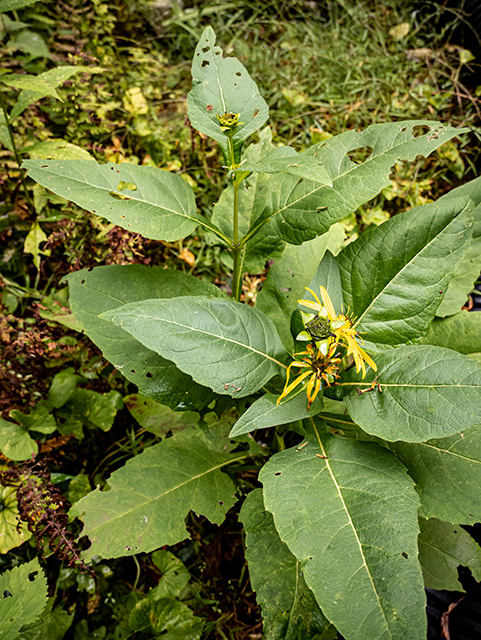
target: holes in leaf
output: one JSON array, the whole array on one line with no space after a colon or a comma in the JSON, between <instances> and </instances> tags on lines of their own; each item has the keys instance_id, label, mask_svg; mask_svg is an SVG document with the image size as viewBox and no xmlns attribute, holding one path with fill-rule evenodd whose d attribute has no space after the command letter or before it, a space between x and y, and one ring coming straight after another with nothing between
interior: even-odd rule
<instances>
[{"instance_id":1,"label":"holes in leaf","mask_svg":"<svg viewBox=\"0 0 481 640\"><path fill-rule=\"evenodd\" d=\"M117 191L125 191L123 190L137 191L137 188L135 184L131 182L127 182L120 180L117 187Z\"/></svg>"},{"instance_id":2,"label":"holes in leaf","mask_svg":"<svg viewBox=\"0 0 481 640\"><path fill-rule=\"evenodd\" d=\"M205 53L209 51L210 51L210 47L208 46L202 48L202 52Z\"/></svg>"},{"instance_id":3,"label":"holes in leaf","mask_svg":"<svg viewBox=\"0 0 481 640\"><path fill-rule=\"evenodd\" d=\"M211 64L210 63L208 60L203 60L201 64L202 69L203 68Z\"/></svg>"},{"instance_id":4,"label":"holes in leaf","mask_svg":"<svg viewBox=\"0 0 481 640\"><path fill-rule=\"evenodd\" d=\"M3 593L3 597L4 599L8 597L13 597L13 596L10 591L6 590L4 590Z\"/></svg>"},{"instance_id":5,"label":"holes in leaf","mask_svg":"<svg viewBox=\"0 0 481 640\"><path fill-rule=\"evenodd\" d=\"M237 73L236 71L236 76L240 77L241 75L242 77L242 73L238 71Z\"/></svg>"},{"instance_id":6,"label":"holes in leaf","mask_svg":"<svg viewBox=\"0 0 481 640\"><path fill-rule=\"evenodd\" d=\"M369 157L372 154L373 148L369 146L361 147L350 151L347 154L350 160L354 163L359 165L364 163Z\"/></svg>"},{"instance_id":7,"label":"holes in leaf","mask_svg":"<svg viewBox=\"0 0 481 640\"><path fill-rule=\"evenodd\" d=\"M419 137L426 134L430 131L430 127L426 125L415 125L412 129L412 136L415 138Z\"/></svg>"},{"instance_id":8,"label":"holes in leaf","mask_svg":"<svg viewBox=\"0 0 481 640\"><path fill-rule=\"evenodd\" d=\"M279 476L282 475L282 472L278 472L274 473L275 476Z\"/></svg>"},{"instance_id":9,"label":"holes in leaf","mask_svg":"<svg viewBox=\"0 0 481 640\"><path fill-rule=\"evenodd\" d=\"M221 52L219 51L215 51L215 55L220 55Z\"/></svg>"},{"instance_id":10,"label":"holes in leaf","mask_svg":"<svg viewBox=\"0 0 481 640\"><path fill-rule=\"evenodd\" d=\"M253 115L254 119L259 113L259 110L257 108L255 109L254 110Z\"/></svg>"},{"instance_id":11,"label":"holes in leaf","mask_svg":"<svg viewBox=\"0 0 481 640\"><path fill-rule=\"evenodd\" d=\"M146 375L147 378L153 378L153 374L151 372L147 372Z\"/></svg>"},{"instance_id":12,"label":"holes in leaf","mask_svg":"<svg viewBox=\"0 0 481 640\"><path fill-rule=\"evenodd\" d=\"M117 200L131 200L132 198L123 194L111 191L109 194L111 197Z\"/></svg>"},{"instance_id":13,"label":"holes in leaf","mask_svg":"<svg viewBox=\"0 0 481 640\"><path fill-rule=\"evenodd\" d=\"M400 132L402 132L406 131L406 127L402 127L400 130Z\"/></svg>"},{"instance_id":14,"label":"holes in leaf","mask_svg":"<svg viewBox=\"0 0 481 640\"><path fill-rule=\"evenodd\" d=\"M132 369L131 372L131 373L136 374L136 371Z\"/></svg>"},{"instance_id":15,"label":"holes in leaf","mask_svg":"<svg viewBox=\"0 0 481 640\"><path fill-rule=\"evenodd\" d=\"M48 168L49 165L41 165L41 168Z\"/></svg>"},{"instance_id":16,"label":"holes in leaf","mask_svg":"<svg viewBox=\"0 0 481 640\"><path fill-rule=\"evenodd\" d=\"M213 111L213 105L208 105L206 108L207 111Z\"/></svg>"},{"instance_id":17,"label":"holes in leaf","mask_svg":"<svg viewBox=\"0 0 481 640\"><path fill-rule=\"evenodd\" d=\"M221 506L224 505L224 501L220 501L217 503Z\"/></svg>"},{"instance_id":18,"label":"holes in leaf","mask_svg":"<svg viewBox=\"0 0 481 640\"><path fill-rule=\"evenodd\" d=\"M34 571L28 574L28 579L31 583L32 582L34 581L36 576L38 575L38 571Z\"/></svg>"},{"instance_id":19,"label":"holes in leaf","mask_svg":"<svg viewBox=\"0 0 481 640\"><path fill-rule=\"evenodd\" d=\"M86 283L86 279L82 279L81 282L81 284L85 284Z\"/></svg>"},{"instance_id":20,"label":"holes in leaf","mask_svg":"<svg viewBox=\"0 0 481 640\"><path fill-rule=\"evenodd\" d=\"M409 559L409 555L405 552L401 552L403 553L401 554L405 559Z\"/></svg>"}]
</instances>

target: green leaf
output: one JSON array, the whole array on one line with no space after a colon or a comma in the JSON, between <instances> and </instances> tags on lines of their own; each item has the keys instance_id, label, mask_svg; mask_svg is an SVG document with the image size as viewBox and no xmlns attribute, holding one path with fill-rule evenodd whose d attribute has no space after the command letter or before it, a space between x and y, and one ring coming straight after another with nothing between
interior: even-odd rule
<instances>
[{"instance_id":1,"label":"green leaf","mask_svg":"<svg viewBox=\"0 0 481 640\"><path fill-rule=\"evenodd\" d=\"M315 292L320 300L320 285L324 286L327 290L336 312L340 314L344 307L343 294L340 273L337 259L328 250L319 264L317 269L310 283L308 288ZM316 302L310 291L304 291L302 298ZM306 307L299 304L298 307L301 310L306 311Z\"/></svg>"},{"instance_id":2,"label":"green leaf","mask_svg":"<svg viewBox=\"0 0 481 640\"><path fill-rule=\"evenodd\" d=\"M228 136L222 130L217 116L221 116L226 113L240 114L239 121L232 138L234 150L235 162L239 163L242 143L263 125L268 117L268 108L257 87L245 68L235 57L223 58L221 47L215 46L216 36L211 27L206 27L195 50L192 67L193 86L188 96L188 116L193 127L217 141L220 145L228 164L230 156Z\"/></svg>"},{"instance_id":3,"label":"green leaf","mask_svg":"<svg viewBox=\"0 0 481 640\"><path fill-rule=\"evenodd\" d=\"M42 79L37 76L16 74L6 74L1 76L0 77L0 82L14 88L31 91L42 95L42 97L47 96L52 96L60 100L60 97L56 91L55 87L47 81Z\"/></svg>"},{"instance_id":4,"label":"green leaf","mask_svg":"<svg viewBox=\"0 0 481 640\"><path fill-rule=\"evenodd\" d=\"M26 522L20 521L15 487L2 487L0 489L0 554L5 554L13 548L18 547L31 537L31 535Z\"/></svg>"},{"instance_id":5,"label":"green leaf","mask_svg":"<svg viewBox=\"0 0 481 640\"><path fill-rule=\"evenodd\" d=\"M449 349L420 345L389 350L376 356L377 374L370 369L366 376L366 381L357 385L367 389L375 377L383 390L376 388L361 395L354 393L344 398L350 415L366 432L389 441L423 442L433 438L444 438L481 422L481 366L465 356Z\"/></svg>"},{"instance_id":6,"label":"green leaf","mask_svg":"<svg viewBox=\"0 0 481 640\"><path fill-rule=\"evenodd\" d=\"M307 445L275 454L261 471L259 478L263 484L265 506L274 515L274 522L281 538L303 566L303 575L323 612L343 636L352 640L401 638L405 640L423 640L426 636L425 602L421 570L417 556L418 514L419 500L405 469L390 452L374 443L366 443L319 432L318 427L307 427Z\"/></svg>"},{"instance_id":7,"label":"green leaf","mask_svg":"<svg viewBox=\"0 0 481 640\"><path fill-rule=\"evenodd\" d=\"M85 553L85 559L90 560L95 554L105 558L118 557L152 551L164 545L173 545L189 536L184 521L190 510L209 519L213 523L220 524L224 519L226 513L235 503L235 488L228 476L220 471L224 466L243 459L247 455L242 453L233 455L220 454L209 449L204 436L199 430L188 430L174 435L151 447L129 460L125 466L113 472L108 481L110 491L103 492L97 489L75 504L69 513L74 516L83 516L84 524L82 535L88 535L93 544Z\"/></svg>"},{"instance_id":8,"label":"green leaf","mask_svg":"<svg viewBox=\"0 0 481 640\"><path fill-rule=\"evenodd\" d=\"M11 38L8 43L9 48L17 49L28 55L28 63L35 59L42 58L54 59L53 58L43 38L36 32L24 29ZM61 99L58 95L54 97Z\"/></svg>"},{"instance_id":9,"label":"green leaf","mask_svg":"<svg viewBox=\"0 0 481 640\"><path fill-rule=\"evenodd\" d=\"M75 316L82 324L87 335L101 350L105 358L121 371L127 379L137 385L141 393L173 408L204 408L216 398L211 390L194 383L191 377L181 372L174 363L165 359L142 345L125 331L98 317L102 312L119 307L124 304L153 297L168 298L183 295L197 295L224 296L223 292L215 286L182 272L138 265L115 265L79 271L68 276L71 308Z\"/></svg>"},{"instance_id":10,"label":"green leaf","mask_svg":"<svg viewBox=\"0 0 481 640\"><path fill-rule=\"evenodd\" d=\"M92 390L82 389L77 388L75 392L62 407L59 412L59 416L68 420L72 419L81 423L99 428L105 431L109 431L113 425L114 420L117 413L123 406L122 396L118 391L112 390L105 394L101 394ZM61 430L65 433L65 427Z\"/></svg>"},{"instance_id":11,"label":"green leaf","mask_svg":"<svg viewBox=\"0 0 481 640\"><path fill-rule=\"evenodd\" d=\"M162 598L175 598L179 596L182 591L190 581L190 574L181 561L173 554L166 550L159 550L152 553L152 561L161 573L160 579L156 587L149 591L149 600L158 600Z\"/></svg>"},{"instance_id":12,"label":"green leaf","mask_svg":"<svg viewBox=\"0 0 481 640\"><path fill-rule=\"evenodd\" d=\"M81 376L77 375L72 367L68 367L55 375L53 379L49 390L47 403L50 410L62 407L69 399L76 390L78 383L84 379Z\"/></svg>"},{"instance_id":13,"label":"green leaf","mask_svg":"<svg viewBox=\"0 0 481 640\"><path fill-rule=\"evenodd\" d=\"M17 461L26 460L37 454L38 450L37 444L30 436L27 431L23 426L15 424L0 418L0 450L5 456L11 460Z\"/></svg>"},{"instance_id":14,"label":"green leaf","mask_svg":"<svg viewBox=\"0 0 481 640\"><path fill-rule=\"evenodd\" d=\"M47 91L43 91L33 90L26 88L22 90L10 114L10 120L12 121L22 114L27 107L44 97L51 95L50 90L51 87L58 87L75 74L80 72L87 73L99 73L99 67L90 68L85 66L60 66L42 73L36 76L37 79L47 84ZM32 146L39 146L47 144L47 142L43 142ZM88 156L90 156L87 151L83 151ZM72 145L74 148L76 145Z\"/></svg>"},{"instance_id":15,"label":"green leaf","mask_svg":"<svg viewBox=\"0 0 481 640\"><path fill-rule=\"evenodd\" d=\"M166 436L169 432L176 432L191 428L197 425L200 419L200 415L196 412L188 411L176 412L168 407L140 394L131 394L123 399L126 406L133 417L144 429L158 436L162 437Z\"/></svg>"},{"instance_id":16,"label":"green leaf","mask_svg":"<svg viewBox=\"0 0 481 640\"><path fill-rule=\"evenodd\" d=\"M239 517L244 526L246 537L246 556L252 588L256 592L258 604L262 607L263 621L263 633L266 640L291 640L312 639L316 633L324 632L330 625L320 609L311 591L307 586L303 576L302 565L281 540L273 522L272 515L265 510L261 489L256 489L249 494L242 507Z\"/></svg>"},{"instance_id":17,"label":"green leaf","mask_svg":"<svg viewBox=\"0 0 481 640\"><path fill-rule=\"evenodd\" d=\"M171 360L185 373L190 374L197 383L211 387L216 393L244 397L253 393L285 367L279 360L286 355L273 323L260 311L232 300L194 296L186 296L172 299L147 300L122 306L102 314L100 318L108 320L129 333L144 346Z\"/></svg>"},{"instance_id":18,"label":"green leaf","mask_svg":"<svg viewBox=\"0 0 481 640\"><path fill-rule=\"evenodd\" d=\"M469 567L477 581L481 581L481 548L475 541L461 526L447 523L437 519L428 519L420 518L419 557L422 568L425 586L437 590L464 591L458 579L457 567L460 565Z\"/></svg>"},{"instance_id":19,"label":"green leaf","mask_svg":"<svg viewBox=\"0 0 481 640\"><path fill-rule=\"evenodd\" d=\"M475 205L473 230L472 239L463 258L458 265L452 278L445 290L444 298L437 310L436 315L442 317L454 314L460 311L472 290L481 270L481 177L451 191L440 199L442 200L467 196L471 198Z\"/></svg>"},{"instance_id":20,"label":"green leaf","mask_svg":"<svg viewBox=\"0 0 481 640\"><path fill-rule=\"evenodd\" d=\"M277 147L258 162L250 162L242 163L241 168L237 171L247 171L271 173L278 173L283 172L332 187L332 179L320 160L314 155L306 151L298 153L291 147L286 146L284 147Z\"/></svg>"},{"instance_id":21,"label":"green leaf","mask_svg":"<svg viewBox=\"0 0 481 640\"><path fill-rule=\"evenodd\" d=\"M244 236L252 223L262 212L266 204L266 199L272 197L270 191L269 176L256 173L249 176L243 183L238 193L238 237ZM244 246L240 256L241 264L240 268L241 272L259 273L263 270L267 259L281 257L285 244L272 229L266 226L249 243ZM233 238L233 223L234 189L231 182L222 193L213 210L212 223L217 226L227 238ZM261 158L273 148L272 141L272 134L270 128L266 127L260 134L260 141L256 144L249 145L243 155L244 159L255 162ZM232 253L223 252L222 260L230 270L233 264Z\"/></svg>"},{"instance_id":22,"label":"green leaf","mask_svg":"<svg viewBox=\"0 0 481 640\"><path fill-rule=\"evenodd\" d=\"M440 303L445 289L471 238L473 208L472 201L461 198L444 200L412 209L397 215L378 227L361 235L357 240L346 247L338 256L345 305L358 320L358 327L368 341L383 344L398 344L412 341L425 335Z\"/></svg>"},{"instance_id":23,"label":"green leaf","mask_svg":"<svg viewBox=\"0 0 481 640\"><path fill-rule=\"evenodd\" d=\"M305 390L305 385L301 385L296 394L291 393L277 405L278 395L268 393L254 402L236 423L234 427L230 433L230 437L235 437L259 429L286 424L314 416L321 411L323 406L322 398L319 394L309 410Z\"/></svg>"},{"instance_id":24,"label":"green leaf","mask_svg":"<svg viewBox=\"0 0 481 640\"><path fill-rule=\"evenodd\" d=\"M481 521L481 496L478 489L481 484L481 426L478 425L447 438L429 440L422 443L390 443L389 447L406 466L409 473L416 483L416 488L420 495L423 515L427 518L435 517L444 521L454 523L471 524Z\"/></svg>"},{"instance_id":25,"label":"green leaf","mask_svg":"<svg viewBox=\"0 0 481 640\"><path fill-rule=\"evenodd\" d=\"M0 594L4 594L0 601L0 619L2 640L16 640L21 627L34 621L40 616L47 602L47 583L46 578L37 558L5 572L0 575ZM5 595L6 590L10 595Z\"/></svg>"},{"instance_id":26,"label":"green leaf","mask_svg":"<svg viewBox=\"0 0 481 640\"><path fill-rule=\"evenodd\" d=\"M20 423L25 429L39 432L45 434L51 434L56 430L57 426L54 416L49 413L49 407L41 401L30 412L29 414L24 414L19 410L11 410L8 416Z\"/></svg>"},{"instance_id":27,"label":"green leaf","mask_svg":"<svg viewBox=\"0 0 481 640\"><path fill-rule=\"evenodd\" d=\"M157 240L174 241L188 236L201 223L211 231L215 231L208 220L197 214L192 188L178 175L151 166L139 166L126 163L120 164L108 163L101 165L89 160L64 160L56 162L39 160L25 160L21 166L28 170L31 178L55 193L73 202L83 208L106 218L110 221L130 231L142 234L144 237ZM134 187L123 188L122 182Z\"/></svg>"},{"instance_id":28,"label":"green leaf","mask_svg":"<svg viewBox=\"0 0 481 640\"><path fill-rule=\"evenodd\" d=\"M422 343L449 348L464 354L472 354L481 352L481 314L476 312L471 312L464 311L443 319L436 319L431 325L428 334L423 338Z\"/></svg>"},{"instance_id":29,"label":"green leaf","mask_svg":"<svg viewBox=\"0 0 481 640\"><path fill-rule=\"evenodd\" d=\"M81 473L70 480L69 487L67 494L68 501L72 505L79 500L87 495L91 492L91 488L89 479L85 474Z\"/></svg>"},{"instance_id":30,"label":"green leaf","mask_svg":"<svg viewBox=\"0 0 481 640\"><path fill-rule=\"evenodd\" d=\"M51 611L55 597L50 598L46 608L39 620L29 625L23 625L16 640L62 640L73 621L75 613L68 614L60 605Z\"/></svg>"},{"instance_id":31,"label":"green leaf","mask_svg":"<svg viewBox=\"0 0 481 640\"><path fill-rule=\"evenodd\" d=\"M20 153L29 155L32 159L80 159L93 161L95 159L85 149L61 139L51 139L24 147L20 149Z\"/></svg>"},{"instance_id":32,"label":"green leaf","mask_svg":"<svg viewBox=\"0 0 481 640\"><path fill-rule=\"evenodd\" d=\"M327 247L339 244L344 235L342 228L338 225L334 225L327 233L299 246L288 245L280 259L275 261L269 271L261 291L257 296L256 307L265 313L274 323L286 349L291 352L294 347L294 341L291 334L290 323L292 313L297 306L298 299L305 296L305 288L315 274L319 261L323 256Z\"/></svg>"},{"instance_id":33,"label":"green leaf","mask_svg":"<svg viewBox=\"0 0 481 640\"><path fill-rule=\"evenodd\" d=\"M40 245L47 240L47 237L37 220L35 221L26 237L24 245L24 251L33 255L33 262L38 271L40 268L41 255L50 255L50 250L45 250L40 249Z\"/></svg>"},{"instance_id":34,"label":"green leaf","mask_svg":"<svg viewBox=\"0 0 481 640\"><path fill-rule=\"evenodd\" d=\"M302 180L284 192L278 206L274 208L267 207L259 221L251 229L252 233L267 218L274 218L270 224L276 224L282 239L293 244L300 244L327 231L332 224L341 220L377 195L380 191L391 183L390 176L393 165L400 160L413 161L417 155L427 156L444 142L468 130L455 129L435 121L405 121L371 125L362 132L348 131L309 148L308 153L314 155L323 162L332 179L333 187L306 180ZM360 165L348 159L351 152L362 147L372 147L372 154ZM415 138L412 131L419 126L429 127L428 132ZM275 176L274 184L281 186L285 175Z\"/></svg>"},{"instance_id":35,"label":"green leaf","mask_svg":"<svg viewBox=\"0 0 481 640\"><path fill-rule=\"evenodd\" d=\"M194 615L192 611L183 603L175 600L165 598L151 603L151 611L149 617L152 628L156 637L161 636L163 640L199 640L204 624L202 620Z\"/></svg>"},{"instance_id":36,"label":"green leaf","mask_svg":"<svg viewBox=\"0 0 481 640\"><path fill-rule=\"evenodd\" d=\"M17 10L21 8L35 3L40 0L3 0L0 4L0 13L3 13L9 11Z\"/></svg>"}]
</instances>

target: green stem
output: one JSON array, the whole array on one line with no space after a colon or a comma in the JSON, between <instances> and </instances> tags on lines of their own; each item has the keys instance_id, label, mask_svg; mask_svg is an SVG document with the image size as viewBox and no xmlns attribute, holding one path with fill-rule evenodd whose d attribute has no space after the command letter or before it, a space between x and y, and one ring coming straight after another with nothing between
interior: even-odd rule
<instances>
[{"instance_id":1,"label":"green stem","mask_svg":"<svg viewBox=\"0 0 481 640\"><path fill-rule=\"evenodd\" d=\"M240 301L242 289L242 283L241 262L240 258L241 254L241 247L239 241L238 215L239 201L239 182L234 181L233 186L234 192L233 215L233 237L232 241L233 261L232 290L232 296L235 300ZM229 169L232 170L236 168L234 156L234 148L232 136L228 136L230 157L230 165Z\"/></svg>"},{"instance_id":2,"label":"green stem","mask_svg":"<svg viewBox=\"0 0 481 640\"><path fill-rule=\"evenodd\" d=\"M24 172L21 168L21 159L14 139L13 132L7 111L5 103L2 92L0 90L0 104L4 115L5 123L7 127L15 158L22 175L21 179L22 183L22 187L24 191L27 202L32 209L34 209L33 203L31 199L24 181Z\"/></svg>"}]
</instances>

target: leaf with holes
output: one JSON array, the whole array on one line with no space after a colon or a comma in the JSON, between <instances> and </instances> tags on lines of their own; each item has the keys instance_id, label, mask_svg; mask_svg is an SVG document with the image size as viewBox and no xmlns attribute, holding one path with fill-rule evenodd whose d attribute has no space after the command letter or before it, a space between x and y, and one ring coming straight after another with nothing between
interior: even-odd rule
<instances>
[{"instance_id":1,"label":"leaf with holes","mask_svg":"<svg viewBox=\"0 0 481 640\"><path fill-rule=\"evenodd\" d=\"M376 356L377 372L369 370L364 381L351 384L367 390L375 380L380 384L360 396L355 390L344 399L351 417L366 432L389 441L424 442L433 438L447 437L481 422L481 366L473 360L452 350L425 345L413 345L389 350Z\"/></svg>"},{"instance_id":2,"label":"leaf with holes","mask_svg":"<svg viewBox=\"0 0 481 640\"><path fill-rule=\"evenodd\" d=\"M423 573L425 587L438 590L464 591L458 579L458 565L469 567L477 581L481 580L481 548L477 543L461 526L450 524L434 518L427 520L420 517L419 556Z\"/></svg>"},{"instance_id":3,"label":"leaf with holes","mask_svg":"<svg viewBox=\"0 0 481 640\"><path fill-rule=\"evenodd\" d=\"M139 233L145 237L156 240L172 241L182 239L194 231L197 226L203 225L208 231L218 232L208 220L197 213L192 188L178 175L149 166L138 166L127 163L119 164L111 163L101 164L88 160L61 160L55 161L30 159L23 162L22 166L28 171L31 178L48 189L87 210L104 217L110 221L132 232Z\"/></svg>"},{"instance_id":4,"label":"leaf with holes","mask_svg":"<svg viewBox=\"0 0 481 640\"><path fill-rule=\"evenodd\" d=\"M362 132L350 130L311 147L305 152L317 157L331 176L333 186L322 185L307 179L300 179L290 190L285 190L279 203L273 207L268 204L261 217L252 226L249 232L251 236L270 218L268 225L276 225L283 240L293 244L300 244L327 231L332 224L341 220L380 193L382 189L391 184L391 170L395 163L401 160L413 161L417 155L427 156L445 142L462 133L468 129L455 129L435 121L406 121L371 125ZM361 165L351 161L349 155L358 149L367 147L373 150L370 155ZM274 175L273 186L280 189L285 178L285 174ZM428 128L427 133L415 136L416 128Z\"/></svg>"},{"instance_id":5,"label":"leaf with holes","mask_svg":"<svg viewBox=\"0 0 481 640\"><path fill-rule=\"evenodd\" d=\"M420 443L397 442L389 443L389 447L408 469L409 473L416 483L416 487L421 499L422 513L426 518L434 517L444 521L453 523L470 524L481 521L481 495L479 491L481 484L481 426L477 425L450 437L430 440Z\"/></svg>"},{"instance_id":6,"label":"leaf with holes","mask_svg":"<svg viewBox=\"0 0 481 640\"><path fill-rule=\"evenodd\" d=\"M303 576L302 565L281 540L273 522L272 515L265 510L261 489L256 489L249 494L242 507L239 518L243 524L246 535L246 555L252 587L257 596L257 602L262 606L263 622L263 632L265 640L292 640L312 638L325 631L330 627L330 623L322 613L311 591L306 584ZM332 635L321 636L327 640L338 636L331 627Z\"/></svg>"},{"instance_id":7,"label":"leaf with holes","mask_svg":"<svg viewBox=\"0 0 481 640\"><path fill-rule=\"evenodd\" d=\"M0 575L0 599L0 620L2 640L16 640L21 627L34 621L40 616L47 602L47 581L43 570L37 558L31 561L4 572Z\"/></svg>"},{"instance_id":8,"label":"leaf with holes","mask_svg":"<svg viewBox=\"0 0 481 640\"><path fill-rule=\"evenodd\" d=\"M244 397L253 393L285 367L279 358L285 359L287 355L283 348L273 323L260 311L232 300L194 296L186 296L173 299L147 300L122 306L101 315L101 319L108 320L130 334L147 348L172 361L183 371L200 384L208 386L216 393Z\"/></svg>"},{"instance_id":9,"label":"leaf with holes","mask_svg":"<svg viewBox=\"0 0 481 640\"><path fill-rule=\"evenodd\" d=\"M226 163L230 165L232 161L239 162L243 141L260 128L268 118L268 108L255 83L238 59L231 57L223 58L221 47L215 46L216 36L211 27L206 27L195 50L192 67L193 86L188 96L188 116L193 127L217 141L220 145L226 159ZM239 114L238 122L232 140L234 152L234 158L230 160L229 138L222 129L219 120L224 114Z\"/></svg>"},{"instance_id":10,"label":"leaf with holes","mask_svg":"<svg viewBox=\"0 0 481 640\"><path fill-rule=\"evenodd\" d=\"M71 515L81 517L85 523L82 533L90 538L92 545L86 552L85 557L89 561L95 554L105 558L119 557L152 551L164 545L173 545L190 536L184 524L190 509L214 523L221 524L228 510L236 503L234 483L221 471L225 466L250 456L246 453L230 454L221 454L210 449L201 430L189 430L178 433L147 449L127 462L125 466L113 472L108 481L110 490L104 492L97 489L76 503L70 511Z\"/></svg>"},{"instance_id":11,"label":"leaf with holes","mask_svg":"<svg viewBox=\"0 0 481 640\"><path fill-rule=\"evenodd\" d=\"M141 393L174 409L205 408L215 397L211 390L196 384L191 377L179 370L175 364L142 345L127 332L98 317L101 313L120 307L126 304L155 297L162 298L191 295L224 296L223 292L213 285L182 272L138 265L112 265L76 272L68 276L71 308L75 316L82 324L87 335L101 350L105 358L115 366L130 381L137 385Z\"/></svg>"},{"instance_id":12,"label":"leaf with holes","mask_svg":"<svg viewBox=\"0 0 481 640\"><path fill-rule=\"evenodd\" d=\"M345 305L358 320L358 328L368 342L394 345L419 339L426 334L442 299L444 290L463 256L471 238L474 206L470 198L444 200L412 209L394 217L380 226L361 235L357 240L346 247L338 256Z\"/></svg>"},{"instance_id":13,"label":"leaf with holes","mask_svg":"<svg viewBox=\"0 0 481 640\"><path fill-rule=\"evenodd\" d=\"M315 425L306 427L307 445L276 453L263 468L259 477L264 486L265 506L272 514L281 539L301 563L305 580L325 615L347 639L352 640L401 638L405 640L426 640L425 601L421 569L417 557L417 548L419 499L405 468L392 453L374 443L365 443L324 433L325 424L314 418Z\"/></svg>"}]
</instances>

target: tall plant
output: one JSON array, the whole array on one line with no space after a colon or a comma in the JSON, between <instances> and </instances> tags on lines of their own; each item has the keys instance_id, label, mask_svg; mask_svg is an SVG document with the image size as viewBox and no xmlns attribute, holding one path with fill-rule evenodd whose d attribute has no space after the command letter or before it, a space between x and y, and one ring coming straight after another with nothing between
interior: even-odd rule
<instances>
[{"instance_id":1,"label":"tall plant","mask_svg":"<svg viewBox=\"0 0 481 640\"><path fill-rule=\"evenodd\" d=\"M422 639L426 632L424 587L459 588L455 565L465 563L480 577L479 552L456 523L467 524L481 520L481 366L475 356L479 320L458 312L480 271L481 178L431 203L399 214L338 251L335 224L388 186L393 164L427 154L464 131L433 121L410 121L372 125L364 131L348 131L299 153L289 146L274 146L266 123L269 109L243 65L233 57L224 58L211 28L206 28L195 51L188 107L192 127L218 141L224 156L227 185L210 217L198 213L192 188L180 176L151 167L77 160L24 161L30 176L45 187L120 226L159 241L180 240L202 226L210 242L223 245L232 271L231 297L213 285L185 273L135 265L98 267L69 275L71 309L89 337L143 395L182 413L167 436L111 474L108 493L97 489L74 505L71 514L82 518L91 544L84 557L120 557L175 544L188 536L184 520L191 510L219 525L237 500L236 478L243 465L259 465L262 488L249 493L241 508L251 580L263 612L266 638L333 638L338 630L347 640ZM240 303L244 273L256 273L273 257L275 262L253 307ZM278 451L265 460L264 430L276 426ZM349 158L356 149L369 147L369 156L359 164ZM259 141L244 148L246 139L259 130Z\"/></svg>"}]
</instances>

